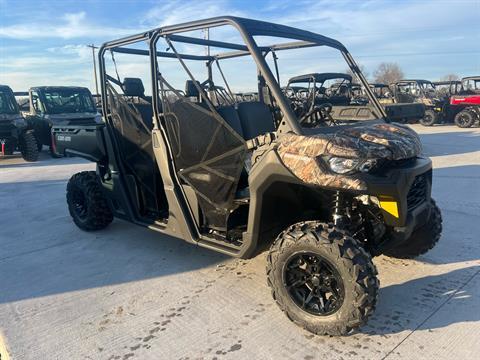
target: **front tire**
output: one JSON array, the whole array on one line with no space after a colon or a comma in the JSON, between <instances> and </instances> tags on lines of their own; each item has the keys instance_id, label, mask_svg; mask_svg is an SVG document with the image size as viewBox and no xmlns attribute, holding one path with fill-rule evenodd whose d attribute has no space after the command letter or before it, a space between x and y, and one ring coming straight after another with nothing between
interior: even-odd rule
<instances>
[{"instance_id":1,"label":"front tire","mask_svg":"<svg viewBox=\"0 0 480 360\"><path fill-rule=\"evenodd\" d=\"M33 130L26 130L20 137L19 141L19 145L22 156L23 159L28 162L33 162L37 161L39 156L36 138L34 134Z\"/></svg>"},{"instance_id":2,"label":"front tire","mask_svg":"<svg viewBox=\"0 0 480 360\"><path fill-rule=\"evenodd\" d=\"M468 128L472 126L475 122L475 117L473 112L468 110L464 110L460 112L455 116L454 121L457 126L461 128Z\"/></svg>"},{"instance_id":3,"label":"front tire","mask_svg":"<svg viewBox=\"0 0 480 360\"><path fill-rule=\"evenodd\" d=\"M441 236L442 228L442 218L440 209L432 198L431 200L431 207L429 219L421 228L415 230L409 238L404 243L383 252L386 256L402 259L411 259L423 254L424 254L433 248L438 242Z\"/></svg>"},{"instance_id":4,"label":"front tire","mask_svg":"<svg viewBox=\"0 0 480 360\"><path fill-rule=\"evenodd\" d=\"M103 192L100 184L94 171L85 171L76 174L71 177L67 185L67 202L69 211L76 225L82 230L89 231L99 230L108 226L113 220L113 215Z\"/></svg>"},{"instance_id":5,"label":"front tire","mask_svg":"<svg viewBox=\"0 0 480 360\"><path fill-rule=\"evenodd\" d=\"M424 117L421 119L420 118L420 123L425 126L433 126L437 121L437 115L434 110L428 109L425 111Z\"/></svg>"},{"instance_id":6,"label":"front tire","mask_svg":"<svg viewBox=\"0 0 480 360\"><path fill-rule=\"evenodd\" d=\"M375 309L379 285L376 269L370 256L357 241L331 225L327 225L320 222L312 221L293 225L279 235L272 246L268 255L267 269L268 283L271 288L273 296L281 310L285 312L288 318L298 325L315 334L343 335L364 324Z\"/></svg>"}]
</instances>

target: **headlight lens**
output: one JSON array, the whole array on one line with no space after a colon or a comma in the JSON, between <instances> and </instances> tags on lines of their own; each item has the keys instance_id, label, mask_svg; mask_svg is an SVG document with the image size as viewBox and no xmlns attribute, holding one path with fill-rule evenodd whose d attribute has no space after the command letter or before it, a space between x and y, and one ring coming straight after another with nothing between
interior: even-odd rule
<instances>
[{"instance_id":1,"label":"headlight lens","mask_svg":"<svg viewBox=\"0 0 480 360\"><path fill-rule=\"evenodd\" d=\"M377 165L377 159L366 159L368 160L336 157L332 157L328 159L328 163L332 171L338 174L346 174L351 173L356 171L360 171L365 173L370 171L372 169Z\"/></svg>"},{"instance_id":2,"label":"headlight lens","mask_svg":"<svg viewBox=\"0 0 480 360\"><path fill-rule=\"evenodd\" d=\"M328 162L331 170L336 173L339 174L346 174L355 170L360 163L361 162L357 159L353 159L336 157L333 157L328 160Z\"/></svg>"}]
</instances>

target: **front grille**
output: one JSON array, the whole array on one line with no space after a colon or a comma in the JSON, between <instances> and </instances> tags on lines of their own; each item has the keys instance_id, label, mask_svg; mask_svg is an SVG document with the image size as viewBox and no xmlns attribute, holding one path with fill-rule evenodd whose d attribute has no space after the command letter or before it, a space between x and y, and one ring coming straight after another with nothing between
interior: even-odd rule
<instances>
[{"instance_id":1,"label":"front grille","mask_svg":"<svg viewBox=\"0 0 480 360\"><path fill-rule=\"evenodd\" d=\"M417 175L407 195L407 206L409 212L414 209L427 200L427 195L428 185L427 174Z\"/></svg>"},{"instance_id":2,"label":"front grille","mask_svg":"<svg viewBox=\"0 0 480 360\"><path fill-rule=\"evenodd\" d=\"M381 175L379 176L385 175L385 172L389 170L405 167L412 166L410 165L414 164L417 158L413 157L411 158L396 160L391 160L379 159L375 165L369 172L376 175Z\"/></svg>"},{"instance_id":3,"label":"front grille","mask_svg":"<svg viewBox=\"0 0 480 360\"><path fill-rule=\"evenodd\" d=\"M91 117L93 118L85 118L73 119L69 121L68 125L95 125L96 123L95 121L95 117Z\"/></svg>"}]
</instances>

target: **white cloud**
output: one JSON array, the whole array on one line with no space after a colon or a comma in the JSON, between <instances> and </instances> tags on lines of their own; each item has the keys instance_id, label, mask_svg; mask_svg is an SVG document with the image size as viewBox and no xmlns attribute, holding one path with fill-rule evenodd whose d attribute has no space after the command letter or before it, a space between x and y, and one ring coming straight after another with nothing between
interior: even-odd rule
<instances>
[{"instance_id":1,"label":"white cloud","mask_svg":"<svg viewBox=\"0 0 480 360\"><path fill-rule=\"evenodd\" d=\"M81 38L89 37L94 38L102 37L111 38L116 38L141 31L137 29L134 29L105 26L93 23L87 17L84 11L76 13L68 13L56 19L52 18L48 22L42 21L43 22L27 21L0 27L0 37L19 39L52 38L60 38L64 39Z\"/></svg>"},{"instance_id":2,"label":"white cloud","mask_svg":"<svg viewBox=\"0 0 480 360\"><path fill-rule=\"evenodd\" d=\"M143 24L155 27L159 27L169 25L173 25L195 20L226 15L237 16L245 16L244 12L237 9L230 5L228 1L220 0L193 1L189 2L177 0L167 2L165 1L150 9L145 14L143 18Z\"/></svg>"}]
</instances>

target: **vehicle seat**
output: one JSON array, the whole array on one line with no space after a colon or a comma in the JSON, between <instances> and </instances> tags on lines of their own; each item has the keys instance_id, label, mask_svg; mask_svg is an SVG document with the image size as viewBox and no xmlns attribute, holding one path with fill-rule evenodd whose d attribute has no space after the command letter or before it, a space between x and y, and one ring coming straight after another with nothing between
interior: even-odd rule
<instances>
[{"instance_id":1,"label":"vehicle seat","mask_svg":"<svg viewBox=\"0 0 480 360\"><path fill-rule=\"evenodd\" d=\"M198 100L200 96L200 94L193 80L187 80L185 86L185 96L188 97L196 97ZM201 87L201 84L197 81L196 80L196 84Z\"/></svg>"},{"instance_id":2,"label":"vehicle seat","mask_svg":"<svg viewBox=\"0 0 480 360\"><path fill-rule=\"evenodd\" d=\"M266 133L275 131L273 117L270 110L266 104L259 102L244 102L238 104L238 113L244 138L245 140L249 140Z\"/></svg>"},{"instance_id":3,"label":"vehicle seat","mask_svg":"<svg viewBox=\"0 0 480 360\"><path fill-rule=\"evenodd\" d=\"M127 96L134 96L144 98L145 96L145 91L142 80L139 78L124 78L123 87L124 95Z\"/></svg>"},{"instance_id":4,"label":"vehicle seat","mask_svg":"<svg viewBox=\"0 0 480 360\"><path fill-rule=\"evenodd\" d=\"M238 113L237 112L233 106L225 106L217 108L217 110L220 115L232 129L236 131L243 139L244 136L243 131Z\"/></svg>"},{"instance_id":5,"label":"vehicle seat","mask_svg":"<svg viewBox=\"0 0 480 360\"><path fill-rule=\"evenodd\" d=\"M124 95L130 97L137 97L141 99L138 102L128 101L129 108L135 108L140 114L143 122L150 131L153 129L153 111L151 101L147 101L152 97L146 97L143 83L140 78L124 78L123 85Z\"/></svg>"}]
</instances>

